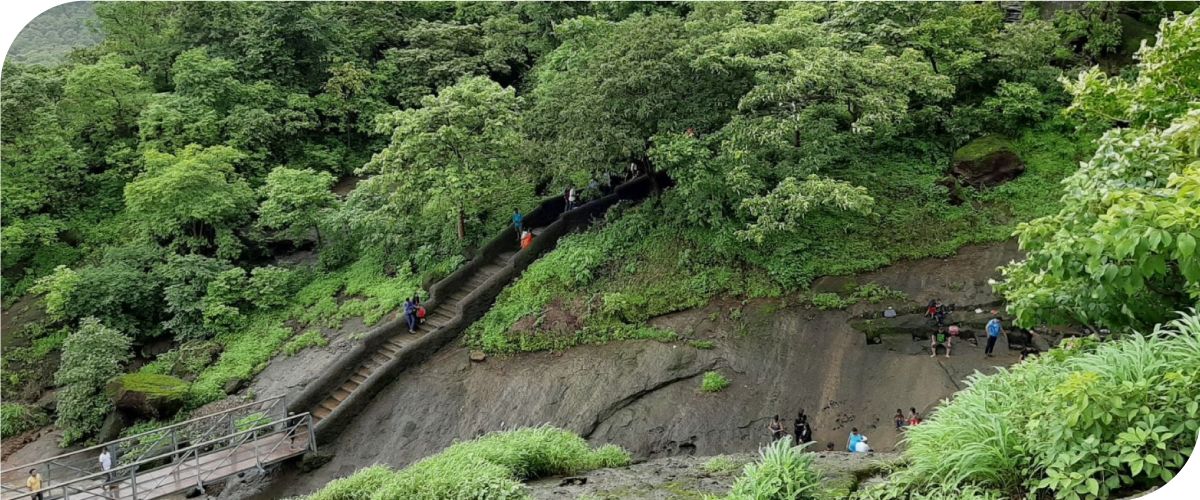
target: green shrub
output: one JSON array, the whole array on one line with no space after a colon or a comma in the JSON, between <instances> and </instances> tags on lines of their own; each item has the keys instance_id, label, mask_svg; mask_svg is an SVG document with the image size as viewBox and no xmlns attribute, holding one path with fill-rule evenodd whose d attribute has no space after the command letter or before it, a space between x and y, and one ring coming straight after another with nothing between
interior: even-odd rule
<instances>
[{"instance_id":1,"label":"green shrub","mask_svg":"<svg viewBox=\"0 0 1200 500\"><path fill-rule=\"evenodd\" d=\"M14 403L0 403L0 438L6 439L30 430L39 428L47 424L49 419L41 409L32 406Z\"/></svg>"},{"instance_id":2,"label":"green shrub","mask_svg":"<svg viewBox=\"0 0 1200 500\"><path fill-rule=\"evenodd\" d=\"M123 364L131 358L131 339L115 329L106 327L94 318L84 318L78 330L70 335L64 343L61 366L55 376L55 383L62 388L58 394L57 411L57 425L63 429L62 445L66 446L98 429L113 408L113 403L105 396L105 387L108 381L121 373Z\"/></svg>"},{"instance_id":3,"label":"green shrub","mask_svg":"<svg viewBox=\"0 0 1200 500\"><path fill-rule=\"evenodd\" d=\"M289 357L306 348L316 346L326 346L330 343L318 329L311 329L295 337L284 346L284 351Z\"/></svg>"},{"instance_id":4,"label":"green shrub","mask_svg":"<svg viewBox=\"0 0 1200 500\"><path fill-rule=\"evenodd\" d=\"M702 466L705 471L711 474L717 474L721 475L732 474L741 468L744 464L740 463L725 455L718 455L709 460Z\"/></svg>"},{"instance_id":5,"label":"green shrub","mask_svg":"<svg viewBox=\"0 0 1200 500\"><path fill-rule=\"evenodd\" d=\"M726 388L730 385L730 381L720 373L715 371L709 371L704 374L701 389L704 392L717 392Z\"/></svg>"},{"instance_id":6,"label":"green shrub","mask_svg":"<svg viewBox=\"0 0 1200 500\"><path fill-rule=\"evenodd\" d=\"M256 412L240 418L235 421L235 427L237 432L242 432L270 423L271 419L261 412Z\"/></svg>"},{"instance_id":7,"label":"green shrub","mask_svg":"<svg viewBox=\"0 0 1200 500\"><path fill-rule=\"evenodd\" d=\"M710 340L692 340L688 342L692 346L696 348L706 350L715 348L715 343Z\"/></svg>"},{"instance_id":8,"label":"green shrub","mask_svg":"<svg viewBox=\"0 0 1200 500\"><path fill-rule=\"evenodd\" d=\"M1061 499L1106 498L1113 492L1128 487L1144 488L1171 480L1191 454L1200 420L1200 319L1193 313L1148 336L1138 335L1112 342L1075 342L991 376L973 376L970 387L939 407L931 419L906 431L908 468L893 476L892 491L929 491L973 485L1010 494L1047 489Z\"/></svg>"},{"instance_id":9,"label":"green shrub","mask_svg":"<svg viewBox=\"0 0 1200 500\"><path fill-rule=\"evenodd\" d=\"M292 336L292 330L284 326L277 316L265 313L257 313L247 320L249 325L239 332L222 334L214 340L224 348L216 363L203 371L192 384L188 397L188 406L194 408L219 399L225 395L223 388L226 383L235 380L248 380L265 368L271 357L278 353L286 340Z\"/></svg>"},{"instance_id":10,"label":"green shrub","mask_svg":"<svg viewBox=\"0 0 1200 500\"><path fill-rule=\"evenodd\" d=\"M811 298L813 303L820 310L837 309L841 309L853 304L857 301L853 298L843 299L835 293L818 293Z\"/></svg>"},{"instance_id":11,"label":"green shrub","mask_svg":"<svg viewBox=\"0 0 1200 500\"><path fill-rule=\"evenodd\" d=\"M729 495L725 499L730 500L803 500L819 498L820 488L820 475L812 466L813 454L804 452L805 446L793 447L790 435L785 437L761 449L759 462L746 465L744 474L736 480Z\"/></svg>"},{"instance_id":12,"label":"green shrub","mask_svg":"<svg viewBox=\"0 0 1200 500\"><path fill-rule=\"evenodd\" d=\"M520 481L553 475L566 475L598 467L622 466L629 464L629 455L618 447L608 445L593 451L589 449L586 441L567 431L548 427L541 427L491 433L474 440L457 443L438 454L420 461L399 472L392 472L385 466L375 466L362 470L347 478L332 482L307 500L356 500L402 498L416 500L438 500L450 498L493 499L530 499Z\"/></svg>"}]
</instances>

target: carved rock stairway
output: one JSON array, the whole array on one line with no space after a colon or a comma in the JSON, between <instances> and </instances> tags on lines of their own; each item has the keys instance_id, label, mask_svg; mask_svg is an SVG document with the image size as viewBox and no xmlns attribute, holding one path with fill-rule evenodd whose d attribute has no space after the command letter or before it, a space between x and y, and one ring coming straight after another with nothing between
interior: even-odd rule
<instances>
[{"instance_id":1,"label":"carved rock stairway","mask_svg":"<svg viewBox=\"0 0 1200 500\"><path fill-rule=\"evenodd\" d=\"M407 347L424 335L434 332L453 318L460 302L499 271L505 267L516 253L516 250L498 254L486 265L478 269L459 290L453 293L433 310L427 310L425 322L419 325L415 334L411 334L403 330L390 338L379 347L374 354L362 362L356 371L339 387L310 411L316 423L330 414L381 366L391 360ZM539 228L534 228L533 233L537 234Z\"/></svg>"},{"instance_id":2,"label":"carved rock stairway","mask_svg":"<svg viewBox=\"0 0 1200 500\"><path fill-rule=\"evenodd\" d=\"M1004 12L1005 16L1004 22L1010 24L1022 22L1023 16L1023 10L1024 2L1008 1L1001 3L1001 7Z\"/></svg>"},{"instance_id":3,"label":"carved rock stairway","mask_svg":"<svg viewBox=\"0 0 1200 500\"><path fill-rule=\"evenodd\" d=\"M410 334L402 317L394 317L370 332L344 356L327 367L325 372L306 385L289 403L288 412L309 413L314 417L314 433L318 440L334 439L364 408L402 372L425 361L454 340L486 313L502 290L542 255L556 246L559 239L577 229L586 227L620 201L639 201L649 196L657 186L664 187L671 185L669 177L659 172L653 178L644 175L616 187L608 194L564 213L564 200L557 198L545 199L539 207L526 214L524 220L535 236L528 248L518 249L517 235L511 225L477 251L474 259L429 288L426 321L415 334Z\"/></svg>"}]
</instances>

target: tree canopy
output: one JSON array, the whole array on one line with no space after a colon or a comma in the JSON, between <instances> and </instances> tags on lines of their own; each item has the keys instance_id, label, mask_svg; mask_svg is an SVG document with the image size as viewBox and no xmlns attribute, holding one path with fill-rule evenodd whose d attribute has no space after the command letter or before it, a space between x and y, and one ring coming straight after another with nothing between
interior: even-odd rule
<instances>
[{"instance_id":1,"label":"tree canopy","mask_svg":"<svg viewBox=\"0 0 1200 500\"><path fill-rule=\"evenodd\" d=\"M1164 22L1156 44L1142 48L1137 78L1132 82L1091 70L1064 82L1076 98L1069 111L1106 123L1119 122L1130 126L1110 130L1098 141L1095 155L1064 182L1063 207L1058 214L1019 225L1017 233L1028 258L1004 269L1005 281L996 285L1023 324L1078 322L1105 327L1144 327L1171 319L1174 312L1195 305L1200 299L1200 191L1200 111L1193 98L1200 93L1200 49L1200 17L1192 15Z\"/></svg>"}]
</instances>

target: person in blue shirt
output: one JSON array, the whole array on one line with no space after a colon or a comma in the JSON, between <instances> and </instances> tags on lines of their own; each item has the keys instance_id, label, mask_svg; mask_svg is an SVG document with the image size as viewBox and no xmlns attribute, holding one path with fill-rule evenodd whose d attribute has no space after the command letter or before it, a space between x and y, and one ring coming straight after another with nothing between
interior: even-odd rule
<instances>
[{"instance_id":1,"label":"person in blue shirt","mask_svg":"<svg viewBox=\"0 0 1200 500\"><path fill-rule=\"evenodd\" d=\"M1000 335L1004 333L1001 322L998 318L993 318L987 323L986 328L988 335L985 351L985 356L990 357L994 356L993 351L996 343Z\"/></svg>"},{"instance_id":2,"label":"person in blue shirt","mask_svg":"<svg viewBox=\"0 0 1200 500\"><path fill-rule=\"evenodd\" d=\"M404 302L403 309L410 333L416 333L417 311L417 305L411 297Z\"/></svg>"},{"instance_id":3,"label":"person in blue shirt","mask_svg":"<svg viewBox=\"0 0 1200 500\"><path fill-rule=\"evenodd\" d=\"M515 231L518 237L518 241L520 241L522 235L523 223L523 216L518 209L514 208L514 212L512 218Z\"/></svg>"},{"instance_id":4,"label":"person in blue shirt","mask_svg":"<svg viewBox=\"0 0 1200 500\"><path fill-rule=\"evenodd\" d=\"M858 443L864 438L859 432L857 428L852 428L851 432L848 439L847 446L847 451L854 452Z\"/></svg>"}]
</instances>

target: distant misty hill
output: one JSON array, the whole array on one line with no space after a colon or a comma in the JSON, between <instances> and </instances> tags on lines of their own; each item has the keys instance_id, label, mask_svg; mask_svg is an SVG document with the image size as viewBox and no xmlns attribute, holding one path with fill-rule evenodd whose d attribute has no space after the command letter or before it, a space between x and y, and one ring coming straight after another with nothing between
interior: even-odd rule
<instances>
[{"instance_id":1,"label":"distant misty hill","mask_svg":"<svg viewBox=\"0 0 1200 500\"><path fill-rule=\"evenodd\" d=\"M101 35L88 26L88 21L96 19L92 3L80 1L63 4L52 8L41 14L24 27L13 42L5 60L30 64L51 65L62 62L70 52L77 48L92 46L101 41Z\"/></svg>"}]
</instances>

